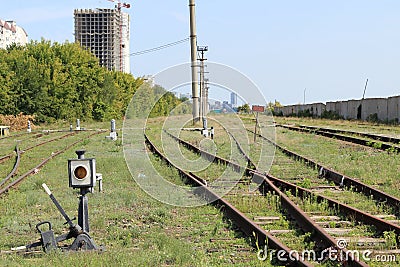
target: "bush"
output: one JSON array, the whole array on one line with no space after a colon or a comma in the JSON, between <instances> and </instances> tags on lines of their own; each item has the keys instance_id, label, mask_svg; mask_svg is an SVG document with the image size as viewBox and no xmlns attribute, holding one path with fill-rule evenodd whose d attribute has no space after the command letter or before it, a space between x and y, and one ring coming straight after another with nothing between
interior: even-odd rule
<instances>
[{"instance_id":1,"label":"bush","mask_svg":"<svg viewBox=\"0 0 400 267\"><path fill-rule=\"evenodd\" d=\"M344 118L337 113L338 112L332 111L328 111L324 110L321 115L321 118L335 120L343 119Z\"/></svg>"},{"instance_id":2,"label":"bush","mask_svg":"<svg viewBox=\"0 0 400 267\"><path fill-rule=\"evenodd\" d=\"M23 115L23 113L19 113L18 115L1 115L0 113L0 122L2 125L9 126L11 131L18 131L23 129L27 129L28 121L31 121L31 127L33 130L34 126L33 121L35 120L35 116L29 115Z\"/></svg>"},{"instance_id":3,"label":"bush","mask_svg":"<svg viewBox=\"0 0 400 267\"><path fill-rule=\"evenodd\" d=\"M378 115L379 114L376 113L368 115L368 117L366 119L368 122L377 123L380 121L378 117Z\"/></svg>"}]
</instances>

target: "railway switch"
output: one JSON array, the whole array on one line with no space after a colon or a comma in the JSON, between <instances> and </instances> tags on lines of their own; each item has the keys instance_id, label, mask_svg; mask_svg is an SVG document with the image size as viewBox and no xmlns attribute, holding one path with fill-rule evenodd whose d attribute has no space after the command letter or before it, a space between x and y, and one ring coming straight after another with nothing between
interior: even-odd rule
<instances>
[{"instance_id":1,"label":"railway switch","mask_svg":"<svg viewBox=\"0 0 400 267\"><path fill-rule=\"evenodd\" d=\"M97 180L102 180L102 174L96 174L95 159L91 158L86 159L84 156L85 150L79 150L75 152L78 156L78 159L72 159L68 160L69 186L73 188L79 188L80 192L78 212L78 223L74 225L73 220L66 213L54 196L46 184L42 184L44 189L65 220L69 227L69 232L60 236L56 237L53 232L51 223L48 221L44 221L37 224L36 228L40 235L41 236L40 241L24 246L12 248L13 251L20 251L24 250L28 251L32 248L41 246L46 253L59 248L67 251L104 250L104 248L95 244L94 240L90 237L89 232L88 201L86 194L93 191L93 188ZM72 238L74 238L73 243L69 246L60 247L58 244L59 243ZM48 230L43 230L47 224Z\"/></svg>"}]
</instances>

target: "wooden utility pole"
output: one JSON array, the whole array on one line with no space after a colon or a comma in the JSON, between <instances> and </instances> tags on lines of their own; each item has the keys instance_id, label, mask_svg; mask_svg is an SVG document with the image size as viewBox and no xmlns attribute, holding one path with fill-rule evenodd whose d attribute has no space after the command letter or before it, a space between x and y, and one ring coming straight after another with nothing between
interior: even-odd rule
<instances>
[{"instance_id":1,"label":"wooden utility pole","mask_svg":"<svg viewBox=\"0 0 400 267\"><path fill-rule=\"evenodd\" d=\"M258 122L258 116L259 112L265 112L265 108L264 106L254 105L253 104L252 109L253 113L256 112L256 119L254 133L254 144L256 141L257 130Z\"/></svg>"}]
</instances>

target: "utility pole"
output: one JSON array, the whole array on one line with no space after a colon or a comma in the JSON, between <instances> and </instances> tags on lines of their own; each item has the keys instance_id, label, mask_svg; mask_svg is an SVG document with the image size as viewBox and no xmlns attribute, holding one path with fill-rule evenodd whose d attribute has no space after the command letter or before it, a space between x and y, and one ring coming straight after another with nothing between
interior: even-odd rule
<instances>
[{"instance_id":1,"label":"utility pole","mask_svg":"<svg viewBox=\"0 0 400 267\"><path fill-rule=\"evenodd\" d=\"M367 77L364 90L362 99L366 98L365 97L365 95L368 83L368 79Z\"/></svg>"},{"instance_id":2,"label":"utility pole","mask_svg":"<svg viewBox=\"0 0 400 267\"><path fill-rule=\"evenodd\" d=\"M208 102L209 96L208 98L209 84L209 79L207 78L208 79L204 79L205 87L204 86L205 96L205 114L208 114L209 110Z\"/></svg>"},{"instance_id":3,"label":"utility pole","mask_svg":"<svg viewBox=\"0 0 400 267\"><path fill-rule=\"evenodd\" d=\"M196 29L195 6L195 0L189 0L190 18L190 29L191 51L191 65L192 87L192 93L193 107L192 111L193 119L193 124L195 124L198 120L199 122L199 94L197 78L197 55L196 57L197 49L197 42Z\"/></svg>"},{"instance_id":4,"label":"utility pole","mask_svg":"<svg viewBox=\"0 0 400 267\"><path fill-rule=\"evenodd\" d=\"M203 128L207 128L207 120L206 118L207 114L207 110L206 108L208 100L207 97L205 78L205 68L204 61L207 60L204 56L204 52L208 51L208 46L197 46L197 51L201 53L201 57L198 59L200 62L200 117L202 118L203 124Z\"/></svg>"},{"instance_id":5,"label":"utility pole","mask_svg":"<svg viewBox=\"0 0 400 267\"><path fill-rule=\"evenodd\" d=\"M304 100L303 104L306 104L306 87L304 90Z\"/></svg>"}]
</instances>

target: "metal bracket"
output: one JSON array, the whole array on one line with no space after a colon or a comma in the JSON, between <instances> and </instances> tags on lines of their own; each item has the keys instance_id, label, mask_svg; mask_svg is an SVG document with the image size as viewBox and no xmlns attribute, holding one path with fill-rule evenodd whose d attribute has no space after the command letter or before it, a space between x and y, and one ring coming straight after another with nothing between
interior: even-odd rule
<instances>
[{"instance_id":1,"label":"metal bracket","mask_svg":"<svg viewBox=\"0 0 400 267\"><path fill-rule=\"evenodd\" d=\"M53 250L57 249L57 244L56 239L54 233L53 229L52 231L52 226L50 222L48 221L45 221L38 223L36 226L37 231L40 233L41 237L41 242L44 252L48 253L49 252ZM47 224L49 229L46 231L42 231L40 228L40 226L44 225Z\"/></svg>"}]
</instances>

